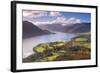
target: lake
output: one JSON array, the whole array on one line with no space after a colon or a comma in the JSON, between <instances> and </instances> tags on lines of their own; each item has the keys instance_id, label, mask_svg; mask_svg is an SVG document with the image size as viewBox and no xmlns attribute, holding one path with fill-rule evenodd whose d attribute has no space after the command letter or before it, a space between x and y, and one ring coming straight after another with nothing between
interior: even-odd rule
<instances>
[{"instance_id":1,"label":"lake","mask_svg":"<svg viewBox=\"0 0 100 73\"><path fill-rule=\"evenodd\" d=\"M23 40L23 58L25 58L32 54L34 54L33 49L34 47L41 43L45 43L54 42L61 42L70 41L71 39L72 38L76 36L76 34L67 33L59 32L55 32L55 34L50 34L38 36L29 38Z\"/></svg>"}]
</instances>

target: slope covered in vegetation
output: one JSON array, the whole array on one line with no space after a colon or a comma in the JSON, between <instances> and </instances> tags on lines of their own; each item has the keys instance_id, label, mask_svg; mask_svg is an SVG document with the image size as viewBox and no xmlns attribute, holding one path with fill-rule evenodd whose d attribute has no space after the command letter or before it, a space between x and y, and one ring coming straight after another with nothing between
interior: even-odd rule
<instances>
[{"instance_id":1,"label":"slope covered in vegetation","mask_svg":"<svg viewBox=\"0 0 100 73\"><path fill-rule=\"evenodd\" d=\"M56 61L60 61L75 60L83 60L90 59L91 57L91 37L90 39L91 35L90 32L86 33L78 34L80 35L73 38L72 39L71 41L61 42L54 42L46 43L42 43L33 48L33 51L36 53L32 55L27 57L28 58L24 58L23 61L23 62L27 63L25 62L43 62Z\"/></svg>"}]
</instances>

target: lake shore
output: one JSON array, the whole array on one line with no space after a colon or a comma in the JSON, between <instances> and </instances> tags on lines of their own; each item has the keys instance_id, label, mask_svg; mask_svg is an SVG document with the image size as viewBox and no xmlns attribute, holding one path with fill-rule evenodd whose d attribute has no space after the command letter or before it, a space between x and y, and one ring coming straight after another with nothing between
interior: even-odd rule
<instances>
[{"instance_id":1,"label":"lake shore","mask_svg":"<svg viewBox=\"0 0 100 73\"><path fill-rule=\"evenodd\" d=\"M31 49L41 43L45 43L54 42L61 42L70 41L71 39L72 38L76 36L75 34L67 33L57 32L53 32L56 34L50 34L38 36L26 39L23 40L23 58L24 58L32 54L34 54L33 50Z\"/></svg>"},{"instance_id":2,"label":"lake shore","mask_svg":"<svg viewBox=\"0 0 100 73\"><path fill-rule=\"evenodd\" d=\"M23 62L42 62L49 61L47 62L52 61L57 61L72 60L79 60L90 59L91 53L90 55L91 50L90 47L91 49L90 40L91 42L90 37L90 33L86 33L82 34L78 36L71 38L71 40L69 41L62 42L58 41L60 42L43 43L39 44L32 49L35 53L31 55L26 58L23 59Z\"/></svg>"}]
</instances>

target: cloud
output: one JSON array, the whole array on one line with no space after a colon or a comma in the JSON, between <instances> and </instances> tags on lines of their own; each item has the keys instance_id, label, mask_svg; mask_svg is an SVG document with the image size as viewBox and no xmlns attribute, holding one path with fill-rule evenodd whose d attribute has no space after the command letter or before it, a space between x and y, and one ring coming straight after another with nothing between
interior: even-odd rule
<instances>
[{"instance_id":1,"label":"cloud","mask_svg":"<svg viewBox=\"0 0 100 73\"><path fill-rule=\"evenodd\" d=\"M81 20L77 18L72 17L70 18L61 17L57 17L56 20L52 21L52 23L60 23L64 26L70 25L78 23L81 23Z\"/></svg>"},{"instance_id":2,"label":"cloud","mask_svg":"<svg viewBox=\"0 0 100 73\"><path fill-rule=\"evenodd\" d=\"M57 17L55 20L42 22L43 21L39 22L38 21L34 23L37 25L42 24L46 25L44 24L52 24L50 25L55 24L59 24L59 23L63 26L69 26L77 23L81 23L81 20L77 18L72 17L70 18L61 17Z\"/></svg>"},{"instance_id":3,"label":"cloud","mask_svg":"<svg viewBox=\"0 0 100 73\"><path fill-rule=\"evenodd\" d=\"M64 23L66 20L66 18L62 17L58 17L53 21L51 22L56 23Z\"/></svg>"},{"instance_id":4,"label":"cloud","mask_svg":"<svg viewBox=\"0 0 100 73\"><path fill-rule=\"evenodd\" d=\"M55 17L57 18L51 21L47 21L43 22L44 21L38 22L38 21L34 23L38 25L39 24L45 24L43 25L47 24L51 24L64 23L66 20L66 18L62 17Z\"/></svg>"},{"instance_id":5,"label":"cloud","mask_svg":"<svg viewBox=\"0 0 100 73\"><path fill-rule=\"evenodd\" d=\"M34 18L43 16L54 17L62 16L63 15L59 12L55 12L51 11L52 12L44 11L34 11L28 10L24 10L23 13L23 17L28 17L29 18L33 17Z\"/></svg>"},{"instance_id":6,"label":"cloud","mask_svg":"<svg viewBox=\"0 0 100 73\"><path fill-rule=\"evenodd\" d=\"M76 19L76 23L81 23L81 20L80 19Z\"/></svg>"},{"instance_id":7,"label":"cloud","mask_svg":"<svg viewBox=\"0 0 100 73\"><path fill-rule=\"evenodd\" d=\"M78 23L81 23L81 20L77 18L72 17L64 21L64 24L62 24L63 26L70 25Z\"/></svg>"},{"instance_id":8,"label":"cloud","mask_svg":"<svg viewBox=\"0 0 100 73\"><path fill-rule=\"evenodd\" d=\"M23 11L23 16L25 17L31 15L32 13L31 12L33 11Z\"/></svg>"},{"instance_id":9,"label":"cloud","mask_svg":"<svg viewBox=\"0 0 100 73\"><path fill-rule=\"evenodd\" d=\"M49 12L50 16L59 16L63 15L59 12L50 12L50 14Z\"/></svg>"},{"instance_id":10,"label":"cloud","mask_svg":"<svg viewBox=\"0 0 100 73\"><path fill-rule=\"evenodd\" d=\"M49 14L45 11L32 11L24 10L23 13L23 17L32 18L33 17L34 18L43 16L47 16Z\"/></svg>"},{"instance_id":11,"label":"cloud","mask_svg":"<svg viewBox=\"0 0 100 73\"><path fill-rule=\"evenodd\" d=\"M64 16L61 12L56 12L52 11L48 12L50 11L36 11L28 10L24 10L23 13L23 20L27 20L32 22L36 24L36 25L41 24L53 24L57 23L55 24L59 23L63 25L64 26L70 25L78 23L81 23L81 20L77 18L74 17L66 18ZM45 21L41 18L47 18ZM52 20L51 21L51 19L52 19ZM42 20L43 20L43 21L42 22Z\"/></svg>"}]
</instances>

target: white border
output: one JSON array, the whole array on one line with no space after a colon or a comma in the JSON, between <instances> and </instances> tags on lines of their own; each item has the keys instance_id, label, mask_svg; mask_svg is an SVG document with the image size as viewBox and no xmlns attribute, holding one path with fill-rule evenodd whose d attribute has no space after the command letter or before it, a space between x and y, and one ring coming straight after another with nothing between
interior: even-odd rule
<instances>
[{"instance_id":1,"label":"white border","mask_svg":"<svg viewBox=\"0 0 100 73\"><path fill-rule=\"evenodd\" d=\"M95 13L96 10L92 8L88 8L76 7L67 7L53 6L37 5L20 4L19 4L17 4L17 13L16 11L17 15L16 13L17 17L17 22L16 20L17 24L16 23L17 27L17 30L16 28L17 34L17 42L16 40L17 46L16 50L17 56L16 54L17 62L17 70L28 69L32 69L45 68L60 67L65 67L78 66L93 65L95 65L96 61L95 63L96 51L95 48L96 50L96 45L94 44L96 44L95 40L96 42L95 36L96 30L95 32L96 23L95 25L96 21L96 17L95 19L96 15L95 17L96 13L95 15L96 11ZM92 49L91 50L91 60L83 60L69 61L53 62L43 62L35 63L37 62L31 63L22 63L22 9L35 10L39 10L37 9L41 10L54 11L61 11L78 12L91 13L91 19L92 17L91 22L91 43L92 41L91 45Z\"/></svg>"}]
</instances>

